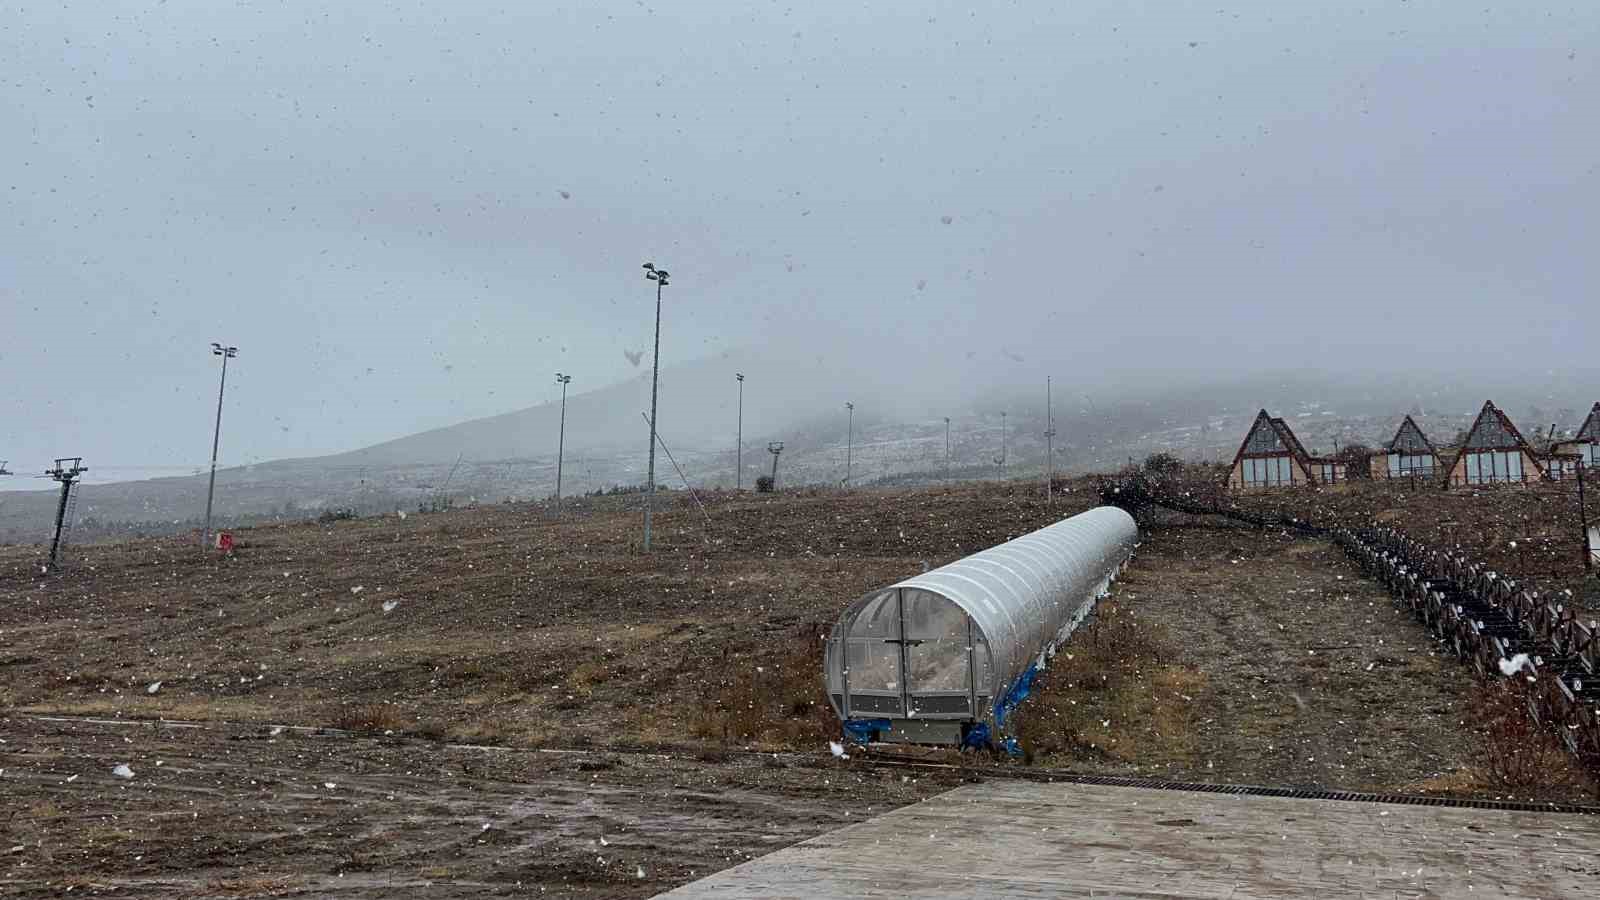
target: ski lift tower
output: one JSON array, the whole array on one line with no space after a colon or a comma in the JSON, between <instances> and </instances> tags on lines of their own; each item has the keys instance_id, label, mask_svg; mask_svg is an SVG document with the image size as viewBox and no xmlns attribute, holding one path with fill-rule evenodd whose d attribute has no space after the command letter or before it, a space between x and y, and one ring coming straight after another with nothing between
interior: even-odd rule
<instances>
[{"instance_id":1,"label":"ski lift tower","mask_svg":"<svg viewBox=\"0 0 1600 900\"><path fill-rule=\"evenodd\" d=\"M773 491L777 491L777 475L779 458L784 448L784 443L781 441L768 442L767 450L773 455L772 480L772 487Z\"/></svg>"},{"instance_id":2,"label":"ski lift tower","mask_svg":"<svg viewBox=\"0 0 1600 900\"><path fill-rule=\"evenodd\" d=\"M58 566L58 556L62 543L70 505L74 505L75 495L74 489L81 474L89 470L81 465L81 457L56 459L54 468L46 470L44 474L61 484L61 493L53 533L48 564L48 568L54 571Z\"/></svg>"}]
</instances>

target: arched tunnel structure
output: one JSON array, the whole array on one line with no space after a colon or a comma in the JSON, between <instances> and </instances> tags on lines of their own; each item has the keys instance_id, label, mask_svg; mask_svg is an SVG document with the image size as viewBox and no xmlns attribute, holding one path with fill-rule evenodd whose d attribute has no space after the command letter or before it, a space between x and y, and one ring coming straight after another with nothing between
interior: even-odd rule
<instances>
[{"instance_id":1,"label":"arched tunnel structure","mask_svg":"<svg viewBox=\"0 0 1600 900\"><path fill-rule=\"evenodd\" d=\"M848 735L860 741L982 745L1004 732L1007 714L1029 693L1035 675L1090 612L1133 553L1139 534L1133 517L1123 510L1105 505L1071 517L1034 532L865 595L844 610L826 644L824 668L829 698Z\"/></svg>"}]
</instances>

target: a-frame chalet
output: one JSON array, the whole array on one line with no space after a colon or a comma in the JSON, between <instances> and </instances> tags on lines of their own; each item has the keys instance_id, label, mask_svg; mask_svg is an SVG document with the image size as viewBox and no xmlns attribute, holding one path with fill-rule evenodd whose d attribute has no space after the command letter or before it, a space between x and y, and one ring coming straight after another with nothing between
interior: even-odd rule
<instances>
[{"instance_id":1,"label":"a-frame chalet","mask_svg":"<svg viewBox=\"0 0 1600 900\"><path fill-rule=\"evenodd\" d=\"M1393 439L1370 458L1370 474L1373 479L1432 479L1444 469L1436 449L1409 414L1400 425Z\"/></svg>"},{"instance_id":2,"label":"a-frame chalet","mask_svg":"<svg viewBox=\"0 0 1600 900\"><path fill-rule=\"evenodd\" d=\"M1498 483L1522 483L1540 479L1544 472L1538 456L1509 418L1491 402L1486 402L1470 430L1450 470L1449 485L1476 485Z\"/></svg>"},{"instance_id":3,"label":"a-frame chalet","mask_svg":"<svg viewBox=\"0 0 1600 900\"><path fill-rule=\"evenodd\" d=\"M1311 456L1284 419L1271 417L1264 409L1259 412L1236 455L1229 477L1229 488L1249 490L1322 483L1331 483L1344 480L1344 464L1333 460Z\"/></svg>"}]
</instances>

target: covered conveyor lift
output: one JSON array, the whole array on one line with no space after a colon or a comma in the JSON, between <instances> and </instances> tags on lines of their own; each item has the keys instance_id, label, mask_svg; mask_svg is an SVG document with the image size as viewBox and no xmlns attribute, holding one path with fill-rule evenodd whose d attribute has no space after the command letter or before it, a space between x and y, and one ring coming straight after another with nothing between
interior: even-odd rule
<instances>
[{"instance_id":1,"label":"covered conveyor lift","mask_svg":"<svg viewBox=\"0 0 1600 900\"><path fill-rule=\"evenodd\" d=\"M1139 534L1133 518L1123 510L1110 506L1096 508L942 567L870 593L850 605L837 622L826 645L825 674L830 701L849 736L856 740L982 746L1005 732L1007 715L1029 693L1034 678L1060 645L1087 616L1132 555Z\"/></svg>"}]
</instances>

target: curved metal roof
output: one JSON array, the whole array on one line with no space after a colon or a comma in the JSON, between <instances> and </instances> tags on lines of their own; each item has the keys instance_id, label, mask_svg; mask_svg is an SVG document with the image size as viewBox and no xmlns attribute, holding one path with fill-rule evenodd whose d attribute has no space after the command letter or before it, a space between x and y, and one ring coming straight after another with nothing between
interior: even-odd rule
<instances>
[{"instance_id":1,"label":"curved metal roof","mask_svg":"<svg viewBox=\"0 0 1600 900\"><path fill-rule=\"evenodd\" d=\"M1138 534L1134 520L1126 511L1110 506L1095 508L1031 533L897 583L887 589L914 588L940 595L964 611L981 632L989 650L989 684L977 686L979 694L997 699L1086 614L1133 551ZM851 605L839 620L841 632L847 631L856 615L885 589L875 590Z\"/></svg>"}]
</instances>

